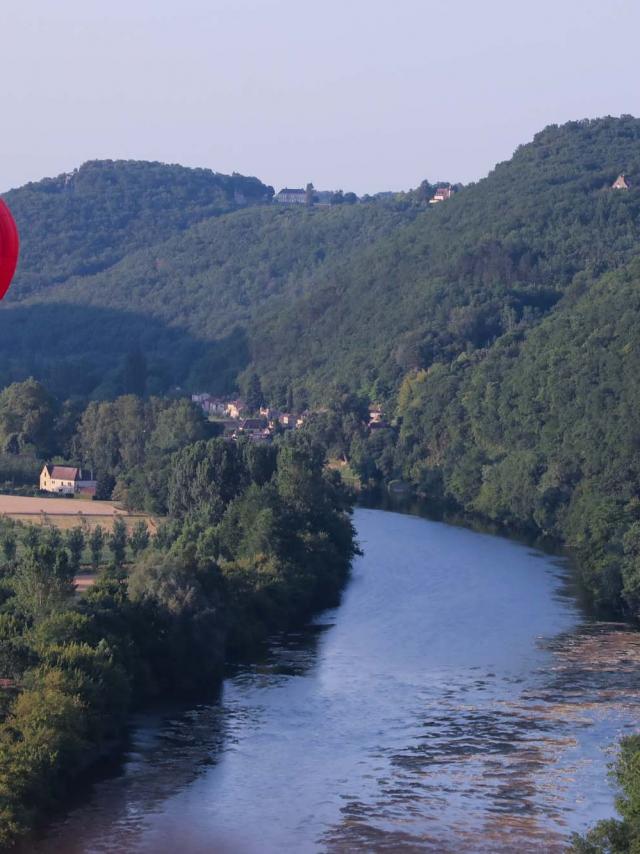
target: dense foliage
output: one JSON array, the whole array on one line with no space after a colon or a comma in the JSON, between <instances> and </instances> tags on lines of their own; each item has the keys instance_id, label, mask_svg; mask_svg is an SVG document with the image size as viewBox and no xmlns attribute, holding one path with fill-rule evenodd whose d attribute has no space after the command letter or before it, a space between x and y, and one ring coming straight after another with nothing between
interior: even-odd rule
<instances>
[{"instance_id":1,"label":"dense foliage","mask_svg":"<svg viewBox=\"0 0 640 854\"><path fill-rule=\"evenodd\" d=\"M12 299L19 299L75 276L83 276L108 268L132 251L159 242L199 221L225 213L241 206L269 201L274 191L254 178L221 175L206 169L189 169L175 165L130 161L90 161L71 173L32 183L5 195L19 224L21 236L21 258L20 271L12 287Z\"/></svg>"},{"instance_id":2,"label":"dense foliage","mask_svg":"<svg viewBox=\"0 0 640 854\"><path fill-rule=\"evenodd\" d=\"M620 789L620 793L616 800L616 806L621 818L602 820L584 837L575 836L570 850L576 854L633 854L640 850L640 736L632 736L624 738L613 771L613 776Z\"/></svg>"},{"instance_id":3,"label":"dense foliage","mask_svg":"<svg viewBox=\"0 0 640 854\"><path fill-rule=\"evenodd\" d=\"M9 196L26 243L14 289L0 314L3 383L34 375L60 396L85 395L108 397L127 391L124 367L134 340L142 352L147 391L159 394L176 383L193 389L232 390L241 371L256 370L269 397L277 402L292 385L300 399L320 402L327 381L337 380L374 397L392 395L406 370L456 358L461 352L487 347L504 333L536 325L581 276L585 285L633 257L638 240L640 193L609 190L617 173L639 174L640 121L627 117L549 127L481 182L462 189L443 205L428 205L431 184L404 195L330 207L293 209L275 204L232 210L239 186L245 203L269 198L269 189L252 180L153 164L90 163L73 175L15 190ZM114 249L94 265L95 243Z\"/></svg>"},{"instance_id":4,"label":"dense foliage","mask_svg":"<svg viewBox=\"0 0 640 854\"><path fill-rule=\"evenodd\" d=\"M101 272L51 282L28 300L14 300L1 314L4 380L29 372L48 379L47 387L62 400L75 394L111 398L121 392L154 393L181 382L197 390L226 391L255 384L271 403L302 408L309 403L330 411L314 418L317 439L333 446L337 456L350 461L364 480L404 478L432 501L567 541L579 549L587 582L601 605L635 614L639 607L635 548L637 448L637 248L640 244L640 120L626 117L550 126L482 181L458 191L446 204L428 205L431 184L405 195L325 208L292 209L264 204L216 216L198 206L197 222L163 236L149 229L160 186L169 197L169 220L187 186L222 181L222 177L145 164L90 164L73 179L99 187L107 201L119 202L128 180L143 188L140 216L120 260ZM119 497L150 509L163 509L168 496L155 425L159 403L103 404L84 414L78 442L70 429L62 455L73 453L94 465ZM22 432L5 423L3 457L8 477L18 477L16 452L29 451L35 426ZM366 433L365 400L381 401L399 429ZM122 460L108 459L112 420L139 437ZM20 217L21 194L45 193L47 182L16 191L11 200ZM81 254L95 227L89 218L86 233L71 231ZM360 401L355 407L336 401L336 382ZM632 190L613 191L610 184L621 171L628 174ZM44 267L44 259L26 254L21 274ZM59 425L73 425L74 404L67 404ZM64 198L65 181L56 180L52 196ZM202 438L194 424L185 427L189 441ZM98 412L102 427L90 423Z\"/></svg>"},{"instance_id":5,"label":"dense foliage","mask_svg":"<svg viewBox=\"0 0 640 854\"><path fill-rule=\"evenodd\" d=\"M553 314L528 335L514 329L487 351L463 355L449 365L440 364L407 377L400 391L398 409L401 420L397 457L405 476L433 500L449 502L508 526L537 531L569 543L577 551L585 578L596 600L611 609L621 609L640 617L640 569L637 542L640 426L638 422L640 351L638 327L640 268L635 262L617 273L608 274L587 289L578 282Z\"/></svg>"},{"instance_id":6,"label":"dense foliage","mask_svg":"<svg viewBox=\"0 0 640 854\"><path fill-rule=\"evenodd\" d=\"M55 278L58 255L51 250L51 258L25 251L14 285L0 312L0 381L3 385L33 375L59 396L88 396L107 398L125 392L162 393L177 385L226 393L237 387L237 378L251 360L251 333L265 305L278 299L293 300L313 286L320 269L331 266L355 245L367 244L394 227L403 215L382 205L342 205L326 209L292 210L278 206L253 206L218 217L198 206L196 223L184 228L173 222L171 205L161 232L156 225L164 211L154 195L154 179L169 197L171 188L162 185L163 173L141 171L150 183L146 196L151 211L144 209L135 228L112 236L119 255L98 269ZM100 205L95 195L88 199L106 219L98 225L90 217L69 235L69 215L64 208L46 221L51 243L73 241L64 257L85 256L98 233L111 235L112 227L107 216L112 202L109 195ZM9 199L23 234L43 227L22 212L23 189ZM45 270L52 276L25 299L29 277L42 275ZM125 184L132 166L115 164L111 169ZM170 203L178 209L183 196L175 191ZM137 357L137 375L129 369Z\"/></svg>"},{"instance_id":7,"label":"dense foliage","mask_svg":"<svg viewBox=\"0 0 640 854\"><path fill-rule=\"evenodd\" d=\"M42 812L57 802L80 771L116 744L132 705L153 696L211 690L220 674L227 651L243 655L270 632L303 621L314 609L334 604L346 577L355 550L349 498L338 478L325 471L323 451L293 438L277 447L235 444L219 439L202 440L173 453L167 468L172 515L153 540L139 528L129 536L120 520L106 539L112 560L85 595L74 595L73 578L87 544L94 564L99 566L104 549L104 533L97 528L88 539L80 528L63 537L54 529L22 528L3 521L0 579L0 846L7 844L33 826Z\"/></svg>"},{"instance_id":8,"label":"dense foliage","mask_svg":"<svg viewBox=\"0 0 640 854\"><path fill-rule=\"evenodd\" d=\"M337 485L321 469L313 444L319 442L366 483L402 479L431 502L569 544L595 602L610 612L640 618L639 406L640 402L640 120L626 116L548 127L480 182L460 189L445 204L429 205L430 183L413 192L324 208L289 209L266 204L270 190L257 182L146 164L90 164L71 177L16 190L9 198L27 240L14 295L0 312L0 386L35 375L56 398L33 381L7 388L0 398L1 480L27 478L31 459L58 454L96 466L106 490L137 506L170 511L176 522L162 535L163 549L144 550L125 598L127 608L150 608L159 626L185 639L186 626L152 610L158 597L180 612L181 595L167 576L180 553L180 578L198 578L189 600L216 608L198 562L212 560L230 615L229 643L240 649L265 613L283 619L305 607L319 569L312 555L328 541L317 530L316 508L337 549L344 536L325 521L323 495L340 504ZM315 408L302 437L277 452L219 445L190 406L146 397L178 386L188 390L231 391L239 387L278 406ZM367 427L369 403L381 402L388 424L376 430ZM610 186L620 172L628 175L631 190L613 190ZM64 690L52 676L51 695ZM32 619L11 610L10 621ZM88 194L72 189L87 180ZM154 663L153 649L138 654ZM149 683L159 679L150 663ZM140 592L148 580L154 595Z\"/></svg>"}]
</instances>

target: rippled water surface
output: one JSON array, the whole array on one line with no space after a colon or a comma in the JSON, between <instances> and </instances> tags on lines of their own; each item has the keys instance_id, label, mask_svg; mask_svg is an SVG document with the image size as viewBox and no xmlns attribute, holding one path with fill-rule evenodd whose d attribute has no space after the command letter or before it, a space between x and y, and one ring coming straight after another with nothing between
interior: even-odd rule
<instances>
[{"instance_id":1,"label":"rippled water surface","mask_svg":"<svg viewBox=\"0 0 640 854\"><path fill-rule=\"evenodd\" d=\"M636 725L639 710L640 637L623 626L586 620L565 585L567 572L558 561L513 542L414 517L371 510L358 510L355 517L364 556L355 562L353 577L339 609L323 614L309 630L273 644L269 659L226 680L218 704L138 718L124 763L112 776L95 784L83 803L56 824L34 851L42 852L234 852L432 851L437 852L562 851L570 833L613 813L613 794L605 772L616 740Z\"/></svg>"}]
</instances>

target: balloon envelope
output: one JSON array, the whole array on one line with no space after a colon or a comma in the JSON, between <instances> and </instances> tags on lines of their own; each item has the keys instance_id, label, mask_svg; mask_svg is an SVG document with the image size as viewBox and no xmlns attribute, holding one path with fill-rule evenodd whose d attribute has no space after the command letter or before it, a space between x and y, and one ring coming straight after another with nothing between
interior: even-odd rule
<instances>
[{"instance_id":1,"label":"balloon envelope","mask_svg":"<svg viewBox=\"0 0 640 854\"><path fill-rule=\"evenodd\" d=\"M17 263L19 251L19 240L17 227L9 209L4 201L0 198L0 300L4 297L13 277Z\"/></svg>"}]
</instances>

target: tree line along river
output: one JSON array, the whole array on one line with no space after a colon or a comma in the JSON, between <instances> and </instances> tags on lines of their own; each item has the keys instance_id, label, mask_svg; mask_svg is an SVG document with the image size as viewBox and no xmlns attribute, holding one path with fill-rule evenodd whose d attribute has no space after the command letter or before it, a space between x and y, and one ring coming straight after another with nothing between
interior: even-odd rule
<instances>
[{"instance_id":1,"label":"tree line along river","mask_svg":"<svg viewBox=\"0 0 640 854\"><path fill-rule=\"evenodd\" d=\"M352 577L339 608L322 614L304 631L274 640L263 661L236 669L224 682L217 701L188 708L166 708L135 717L124 759L103 775L29 850L41 854L110 852L260 854L265 852L428 851L445 852L562 852L571 833L613 813L614 794L606 772L618 739L635 728L640 710L640 636L624 625L598 622L585 615L571 589L571 572L561 561L513 541L407 515L358 508L355 521L364 555L355 561Z\"/></svg>"}]
</instances>

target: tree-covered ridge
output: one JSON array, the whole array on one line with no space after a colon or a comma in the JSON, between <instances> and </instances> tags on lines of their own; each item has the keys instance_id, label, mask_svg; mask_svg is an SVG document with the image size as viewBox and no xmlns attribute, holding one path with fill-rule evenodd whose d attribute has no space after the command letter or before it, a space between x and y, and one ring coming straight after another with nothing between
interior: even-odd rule
<instances>
[{"instance_id":1,"label":"tree-covered ridge","mask_svg":"<svg viewBox=\"0 0 640 854\"><path fill-rule=\"evenodd\" d=\"M238 375L250 361L249 335L265 305L280 296L289 305L314 284L320 268L333 266L358 243L367 244L396 227L403 214L381 205L336 207L326 210L294 210L260 206L200 222L166 240L132 252L109 269L92 276L77 276L27 300L7 305L7 312L0 312L1 342L5 356L0 372L3 383L24 378L25 371L42 379L59 395L86 394L97 388L94 396L109 397L127 390L118 379L126 355L134 341L143 351L149 367L149 390L159 393L176 384L222 392L232 390Z\"/></svg>"},{"instance_id":2,"label":"tree-covered ridge","mask_svg":"<svg viewBox=\"0 0 640 854\"><path fill-rule=\"evenodd\" d=\"M185 232L132 253L108 271L89 277L76 277L32 301L74 304L125 311L145 312L204 341L220 338L235 324L249 325L259 315L265 302L282 293L287 301L292 301L313 287L318 270L339 259L355 245L371 243L398 225L398 215L381 207L337 207L326 210L294 210L284 207L271 206L249 209L199 223Z\"/></svg>"},{"instance_id":3,"label":"tree-covered ridge","mask_svg":"<svg viewBox=\"0 0 640 854\"><path fill-rule=\"evenodd\" d=\"M479 513L502 524L537 530L576 547L590 588L600 602L615 609L621 605L634 615L640 614L640 568L635 530L639 522L638 503L640 428L640 341L637 319L640 312L640 262L635 261L627 267L606 275L590 286L577 281L551 315L529 333L516 330L502 337L492 348L407 376L400 391L398 413L401 419L397 456L405 476L436 500L449 500L468 511Z\"/></svg>"},{"instance_id":4,"label":"tree-covered ridge","mask_svg":"<svg viewBox=\"0 0 640 854\"><path fill-rule=\"evenodd\" d=\"M265 386L281 384L285 371L303 385L320 388L332 376L376 395L392 392L406 370L452 359L462 352L486 347L514 326L535 326L580 274L590 280L625 263L637 253L640 242L640 190L611 191L611 183L621 171L636 172L640 146L640 120L627 118L584 122L546 129L483 180L460 191L449 202L419 211L412 220L367 248L358 247L337 272L321 277L313 290L293 305L274 307L255 334L257 352L256 365ZM302 347L284 333L293 325L309 330Z\"/></svg>"},{"instance_id":5,"label":"tree-covered ridge","mask_svg":"<svg viewBox=\"0 0 640 854\"><path fill-rule=\"evenodd\" d=\"M49 287L72 276L85 276L109 267L133 250L158 242L198 221L247 205L269 202L274 190L254 178L222 175L206 169L191 169L146 161L89 161L73 172L29 184L4 195L17 221L21 235L21 255L19 269L10 293L12 301Z\"/></svg>"},{"instance_id":6,"label":"tree-covered ridge","mask_svg":"<svg viewBox=\"0 0 640 854\"><path fill-rule=\"evenodd\" d=\"M257 206L234 212L238 197L225 182L249 182L255 193L243 192L244 201L261 201L270 191L254 180L151 164L89 164L68 181L100 188L84 194L65 189L65 179L51 182L56 192L46 193L47 183L15 191L10 200L20 221L22 204L29 212L22 229L27 241L20 275L47 275L48 288L33 292L28 302L12 300L0 314L3 383L36 375L58 393L112 396L127 390L118 380L128 341L137 340L148 362L152 390L158 392L176 384L194 389L229 390L242 370L255 370L273 399L293 384L303 397L320 402L327 381L336 379L375 397L392 397L406 370L454 359L462 352L485 348L511 329L535 326L580 275L589 281L631 260L639 243L640 197L636 184L640 121L625 116L548 128L482 181L462 189L444 204L428 205L431 184L405 195L328 208ZM613 192L610 185L621 171L628 175L633 189ZM146 192L128 192L130 172L144 186ZM15 295L27 294L26 278L17 279ZM49 218L49 199L61 216Z\"/></svg>"}]
</instances>

